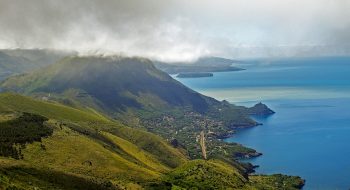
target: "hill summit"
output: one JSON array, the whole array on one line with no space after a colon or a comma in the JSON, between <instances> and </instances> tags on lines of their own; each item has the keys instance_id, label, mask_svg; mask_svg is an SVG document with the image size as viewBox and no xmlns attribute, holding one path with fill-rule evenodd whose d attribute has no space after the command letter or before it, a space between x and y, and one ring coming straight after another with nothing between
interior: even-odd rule
<instances>
[{"instance_id":1,"label":"hill summit","mask_svg":"<svg viewBox=\"0 0 350 190\"><path fill-rule=\"evenodd\" d=\"M96 104L106 109L116 111L124 110L131 107L134 108L166 106L173 106L190 107L199 112L205 111L208 107L208 101L214 102L214 100L203 96L195 92L173 79L168 75L160 71L153 66L152 62L147 59L139 58L115 57L80 57L74 56L65 58L57 63L46 68L33 73L11 78L5 81L2 85L3 89L28 94L41 92L57 94L63 94L73 90L75 91L75 99L88 95L94 99Z\"/></svg>"}]
</instances>

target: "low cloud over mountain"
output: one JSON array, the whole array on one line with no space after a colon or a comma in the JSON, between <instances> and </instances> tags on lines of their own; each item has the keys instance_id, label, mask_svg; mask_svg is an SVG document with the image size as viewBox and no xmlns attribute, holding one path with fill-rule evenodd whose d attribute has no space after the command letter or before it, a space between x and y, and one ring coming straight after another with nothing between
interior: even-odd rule
<instances>
[{"instance_id":1,"label":"low cloud over mountain","mask_svg":"<svg viewBox=\"0 0 350 190\"><path fill-rule=\"evenodd\" d=\"M254 0L220 0L216 1L202 0L187 1L183 0L169 0L165 1L151 0L142 1L134 0L77 0L73 1L67 0L56 1L52 0L0 0L0 29L3 33L0 37L0 48L47 48L75 50L85 54L97 53L137 55L163 60L174 61L192 60L204 55L213 55L229 57L294 56L307 54L316 55L340 55L349 54L350 35L350 1L311 0L301 1L285 0L281 1L273 0L262 1Z\"/></svg>"}]
</instances>

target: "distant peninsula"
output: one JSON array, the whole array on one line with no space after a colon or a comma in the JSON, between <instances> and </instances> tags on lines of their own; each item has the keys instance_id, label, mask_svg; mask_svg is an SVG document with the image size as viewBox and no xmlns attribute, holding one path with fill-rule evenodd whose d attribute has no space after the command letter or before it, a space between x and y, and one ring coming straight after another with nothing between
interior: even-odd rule
<instances>
[{"instance_id":1,"label":"distant peninsula","mask_svg":"<svg viewBox=\"0 0 350 190\"><path fill-rule=\"evenodd\" d=\"M209 77L213 77L213 73L195 72L190 72L188 73L180 73L175 77L180 78L194 78Z\"/></svg>"},{"instance_id":2,"label":"distant peninsula","mask_svg":"<svg viewBox=\"0 0 350 190\"><path fill-rule=\"evenodd\" d=\"M248 109L248 114L252 115L261 116L268 116L274 114L275 112L268 107L268 106L260 102L256 104L253 107L249 108Z\"/></svg>"},{"instance_id":3,"label":"distant peninsula","mask_svg":"<svg viewBox=\"0 0 350 190\"><path fill-rule=\"evenodd\" d=\"M188 63L182 62L168 63L164 62L154 61L154 65L159 69L169 74L194 73L206 73L219 72L238 71L245 70L245 69L234 66L232 66L240 62L239 61L228 59L216 57L202 57L204 58L199 58L197 61Z\"/></svg>"}]
</instances>

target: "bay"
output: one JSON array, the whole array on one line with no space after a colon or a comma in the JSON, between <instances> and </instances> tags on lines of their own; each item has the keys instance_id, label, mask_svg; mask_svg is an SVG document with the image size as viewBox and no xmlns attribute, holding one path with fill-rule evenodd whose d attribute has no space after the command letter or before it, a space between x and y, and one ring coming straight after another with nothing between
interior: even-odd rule
<instances>
[{"instance_id":1,"label":"bay","mask_svg":"<svg viewBox=\"0 0 350 190\"><path fill-rule=\"evenodd\" d=\"M243 71L215 73L213 77L207 78L188 78L176 79L184 84L197 91L220 100L227 100L238 105L251 106L260 101L265 103L277 113L267 118L254 118L264 125L240 130L232 137L225 140L231 142L237 142L263 153L263 156L248 161L260 166L256 172L267 174L280 173L300 176L307 180L304 189L318 189L322 190L335 189L350 189L350 57L320 57L318 58L302 58L251 60L235 65L248 69Z\"/></svg>"}]
</instances>

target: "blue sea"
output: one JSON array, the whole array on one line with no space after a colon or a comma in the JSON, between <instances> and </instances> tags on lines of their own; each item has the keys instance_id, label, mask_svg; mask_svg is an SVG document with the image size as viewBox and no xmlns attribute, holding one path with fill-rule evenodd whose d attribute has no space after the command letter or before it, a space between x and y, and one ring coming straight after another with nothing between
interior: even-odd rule
<instances>
[{"instance_id":1,"label":"blue sea","mask_svg":"<svg viewBox=\"0 0 350 190\"><path fill-rule=\"evenodd\" d=\"M227 100L238 105L251 106L261 101L266 104L277 113L265 118L254 118L260 122L264 125L245 129L241 129L232 137L225 140L239 143L263 153L260 157L248 161L260 166L255 172L259 173L268 174L280 173L300 176L306 180L305 190L313 189L322 190L333 190L337 189L344 190L350 188L350 57L322 57L318 58L263 59L259 60L250 60L236 65L246 69L245 71L214 73L214 77L206 78L183 78L178 80L189 87L202 93L220 100Z\"/></svg>"}]
</instances>

